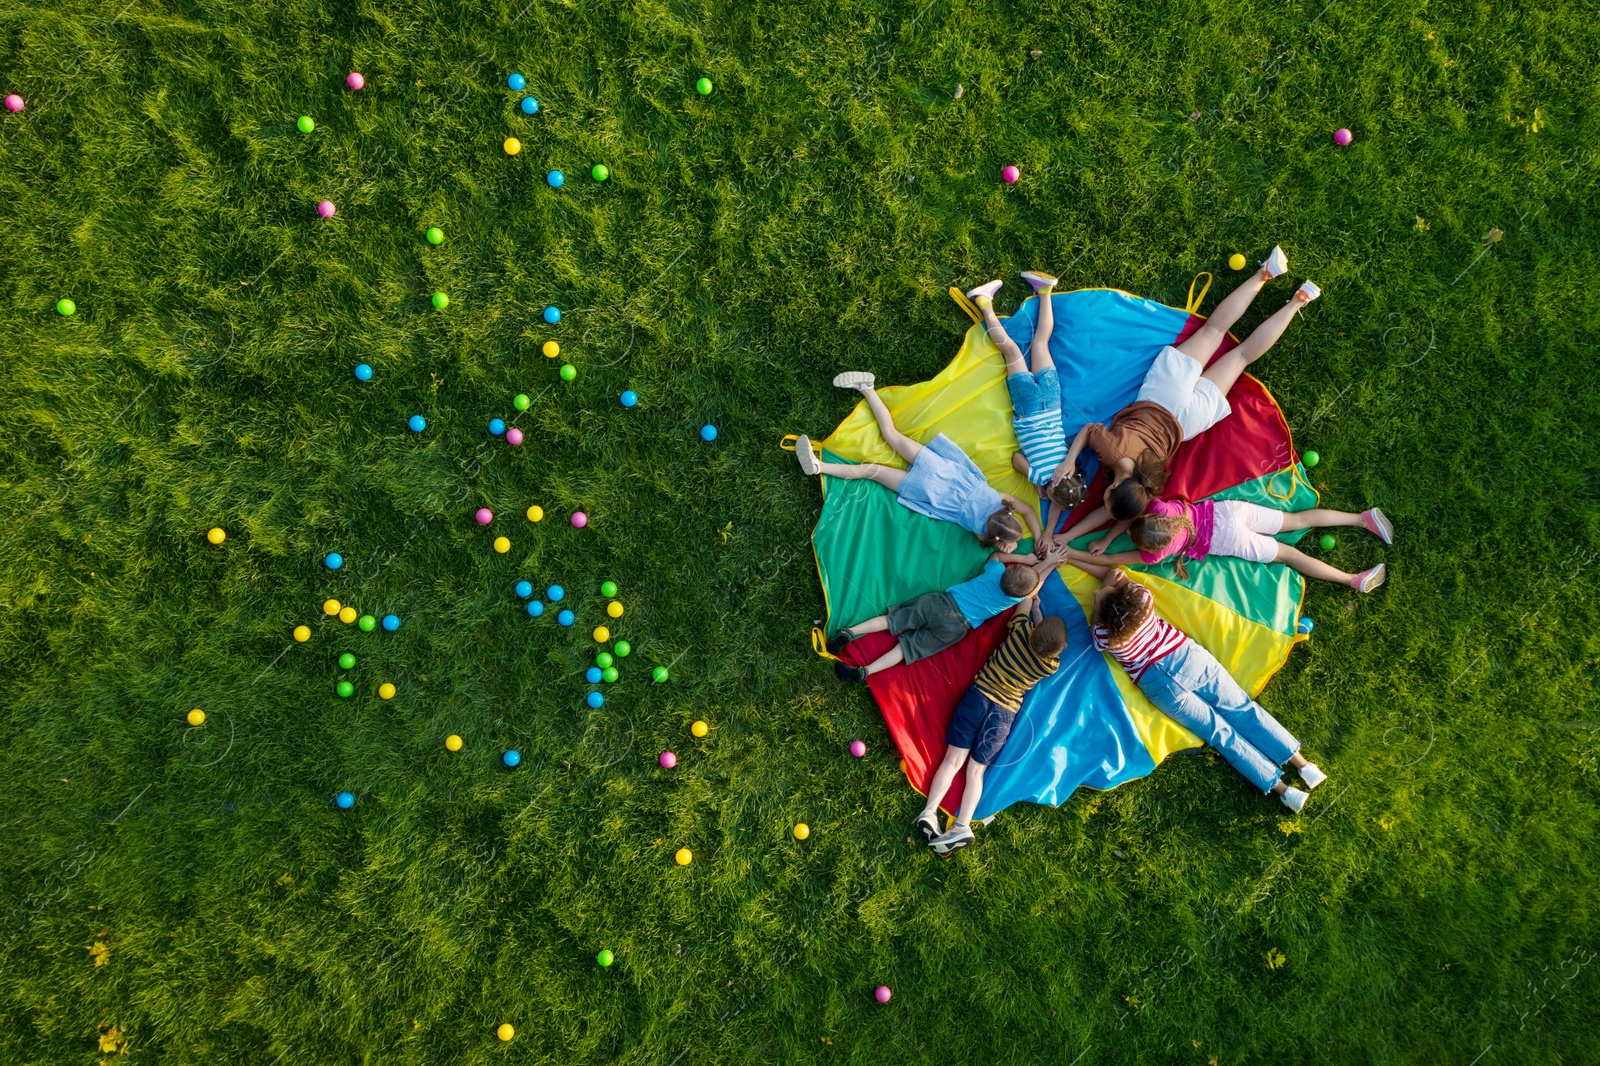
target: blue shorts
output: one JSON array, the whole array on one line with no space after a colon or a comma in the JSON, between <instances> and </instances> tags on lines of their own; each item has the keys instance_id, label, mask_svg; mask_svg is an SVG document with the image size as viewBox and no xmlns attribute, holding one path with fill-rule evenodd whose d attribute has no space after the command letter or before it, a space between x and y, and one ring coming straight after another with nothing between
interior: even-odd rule
<instances>
[{"instance_id":1,"label":"blue shorts","mask_svg":"<svg viewBox=\"0 0 1600 1066\"><path fill-rule=\"evenodd\" d=\"M969 688L955 709L947 732L946 743L951 746L970 749L970 760L985 766L990 765L1003 749L1018 714L993 701L975 685Z\"/></svg>"},{"instance_id":2,"label":"blue shorts","mask_svg":"<svg viewBox=\"0 0 1600 1066\"><path fill-rule=\"evenodd\" d=\"M1014 418L1023 419L1053 410L1059 411L1061 406L1061 393L1057 371L1052 365L1034 374L1019 373L1007 375L1006 382L1012 404Z\"/></svg>"}]
</instances>

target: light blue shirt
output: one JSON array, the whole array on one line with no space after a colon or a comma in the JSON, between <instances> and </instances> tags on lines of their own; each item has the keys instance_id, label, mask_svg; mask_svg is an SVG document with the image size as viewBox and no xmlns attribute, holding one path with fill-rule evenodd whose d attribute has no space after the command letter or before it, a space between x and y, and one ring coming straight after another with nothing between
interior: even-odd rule
<instances>
[{"instance_id":1,"label":"light blue shirt","mask_svg":"<svg viewBox=\"0 0 1600 1066\"><path fill-rule=\"evenodd\" d=\"M984 622L1019 603L1023 597L1011 597L1002 592L1000 581L1006 565L997 559L989 559L980 575L951 587L946 590L954 600L969 625L976 629Z\"/></svg>"}]
</instances>

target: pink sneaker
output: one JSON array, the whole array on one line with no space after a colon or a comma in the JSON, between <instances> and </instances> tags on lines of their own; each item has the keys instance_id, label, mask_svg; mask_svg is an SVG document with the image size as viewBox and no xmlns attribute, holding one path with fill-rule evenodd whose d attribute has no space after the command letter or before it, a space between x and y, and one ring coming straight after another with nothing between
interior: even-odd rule
<instances>
[{"instance_id":1,"label":"pink sneaker","mask_svg":"<svg viewBox=\"0 0 1600 1066\"><path fill-rule=\"evenodd\" d=\"M1381 563L1354 576L1351 581L1351 587L1362 593L1369 593L1384 583L1386 579L1386 565Z\"/></svg>"},{"instance_id":2,"label":"pink sneaker","mask_svg":"<svg viewBox=\"0 0 1600 1066\"><path fill-rule=\"evenodd\" d=\"M992 302L993 298L1003 286L1003 280L995 279L967 291L965 295L981 308Z\"/></svg>"},{"instance_id":3,"label":"pink sneaker","mask_svg":"<svg viewBox=\"0 0 1600 1066\"><path fill-rule=\"evenodd\" d=\"M1036 271L1021 271L1020 276L1029 283L1035 295L1043 289L1049 288L1053 289L1058 283L1058 278Z\"/></svg>"},{"instance_id":4,"label":"pink sneaker","mask_svg":"<svg viewBox=\"0 0 1600 1066\"><path fill-rule=\"evenodd\" d=\"M1374 507L1364 511L1361 515L1362 523L1368 531L1379 538L1387 545L1393 545L1393 529L1392 524L1378 508Z\"/></svg>"}]
</instances>

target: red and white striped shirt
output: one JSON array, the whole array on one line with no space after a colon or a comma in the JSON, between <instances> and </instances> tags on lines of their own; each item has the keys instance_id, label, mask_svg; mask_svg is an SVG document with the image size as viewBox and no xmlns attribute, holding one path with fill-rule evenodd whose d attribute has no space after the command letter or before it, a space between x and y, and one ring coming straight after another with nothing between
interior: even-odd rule
<instances>
[{"instance_id":1,"label":"red and white striped shirt","mask_svg":"<svg viewBox=\"0 0 1600 1066\"><path fill-rule=\"evenodd\" d=\"M1125 668L1131 680L1137 684L1146 670L1154 663L1176 650L1189 638L1155 613L1150 592L1142 586L1137 586L1147 609L1145 616L1131 636L1118 647L1109 646L1107 629L1099 623L1091 626L1091 635L1096 649L1109 654Z\"/></svg>"}]
</instances>

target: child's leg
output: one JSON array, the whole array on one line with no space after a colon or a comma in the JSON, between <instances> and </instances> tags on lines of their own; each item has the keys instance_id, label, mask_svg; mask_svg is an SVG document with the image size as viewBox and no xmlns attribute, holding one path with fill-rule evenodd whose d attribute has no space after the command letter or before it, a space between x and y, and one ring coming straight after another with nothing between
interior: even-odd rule
<instances>
[{"instance_id":1,"label":"child's leg","mask_svg":"<svg viewBox=\"0 0 1600 1066\"><path fill-rule=\"evenodd\" d=\"M1237 735L1252 746L1276 766L1291 762L1300 748L1299 742L1264 708L1249 696L1232 676L1209 652L1205 652L1198 673L1190 681L1195 695L1210 704L1217 716L1230 725Z\"/></svg>"},{"instance_id":2,"label":"child's leg","mask_svg":"<svg viewBox=\"0 0 1600 1066\"><path fill-rule=\"evenodd\" d=\"M1364 524L1361 514L1318 508L1295 512L1284 512L1283 517L1282 531L1334 526L1360 526Z\"/></svg>"},{"instance_id":3,"label":"child's leg","mask_svg":"<svg viewBox=\"0 0 1600 1066\"><path fill-rule=\"evenodd\" d=\"M854 464L839 464L819 461L818 466L821 474L844 479L869 479L893 491L897 490L907 471L874 463Z\"/></svg>"},{"instance_id":4,"label":"child's leg","mask_svg":"<svg viewBox=\"0 0 1600 1066\"><path fill-rule=\"evenodd\" d=\"M1001 352L1005 361L1007 374L1028 373L1028 368L1019 347L1004 329L993 309L991 300L985 299L980 303L988 336Z\"/></svg>"},{"instance_id":5,"label":"child's leg","mask_svg":"<svg viewBox=\"0 0 1600 1066\"><path fill-rule=\"evenodd\" d=\"M859 389L878 423L882 435L891 448L908 463L913 462L922 449L922 445L899 431L895 425L892 414L878 395L875 388L869 385Z\"/></svg>"},{"instance_id":6,"label":"child's leg","mask_svg":"<svg viewBox=\"0 0 1600 1066\"><path fill-rule=\"evenodd\" d=\"M1290 545L1279 543L1275 561L1288 565L1303 575L1321 580L1350 585L1354 576L1315 558L1309 556Z\"/></svg>"},{"instance_id":7,"label":"child's leg","mask_svg":"<svg viewBox=\"0 0 1600 1066\"><path fill-rule=\"evenodd\" d=\"M1053 288L1046 287L1038 291L1038 307L1036 327L1030 346L1031 370L1036 374L1045 369L1053 367L1053 361L1049 349L1049 341L1053 331Z\"/></svg>"},{"instance_id":8,"label":"child's leg","mask_svg":"<svg viewBox=\"0 0 1600 1066\"><path fill-rule=\"evenodd\" d=\"M1271 792L1280 779L1279 766L1289 757L1286 750L1282 759L1274 760L1244 737L1205 699L1191 687L1203 674L1204 665L1195 654L1209 656L1191 640L1150 667L1139 681L1139 687L1157 708L1214 748L1237 770L1264 793ZM1299 745L1290 745L1290 752Z\"/></svg>"},{"instance_id":9,"label":"child's leg","mask_svg":"<svg viewBox=\"0 0 1600 1066\"><path fill-rule=\"evenodd\" d=\"M874 632L886 632L889 627L888 616L883 614L845 628L855 637Z\"/></svg>"},{"instance_id":10,"label":"child's leg","mask_svg":"<svg viewBox=\"0 0 1600 1066\"><path fill-rule=\"evenodd\" d=\"M1229 330L1248 308L1267 281L1259 270L1243 281L1221 301L1207 321L1192 335L1182 343L1176 346L1179 351L1204 365L1216 351Z\"/></svg>"},{"instance_id":11,"label":"child's leg","mask_svg":"<svg viewBox=\"0 0 1600 1066\"><path fill-rule=\"evenodd\" d=\"M949 789L957 773L966 759L970 749L948 745L945 757L937 768L928 790L924 811L937 819L939 803Z\"/></svg>"},{"instance_id":12,"label":"child's leg","mask_svg":"<svg viewBox=\"0 0 1600 1066\"><path fill-rule=\"evenodd\" d=\"M866 669L869 676L887 669L900 663L904 660L904 651L902 646L897 642L895 646L871 663L867 665Z\"/></svg>"},{"instance_id":13,"label":"child's leg","mask_svg":"<svg viewBox=\"0 0 1600 1066\"><path fill-rule=\"evenodd\" d=\"M1259 326L1237 346L1225 354L1204 371L1203 377L1210 379L1225 396L1233 384L1249 365L1264 355L1283 334L1292 320L1305 303L1301 293L1297 291L1286 304Z\"/></svg>"},{"instance_id":14,"label":"child's leg","mask_svg":"<svg viewBox=\"0 0 1600 1066\"><path fill-rule=\"evenodd\" d=\"M969 826L982 795L984 775L987 767L983 764L969 759L966 765L966 780L962 800L952 826Z\"/></svg>"}]
</instances>

